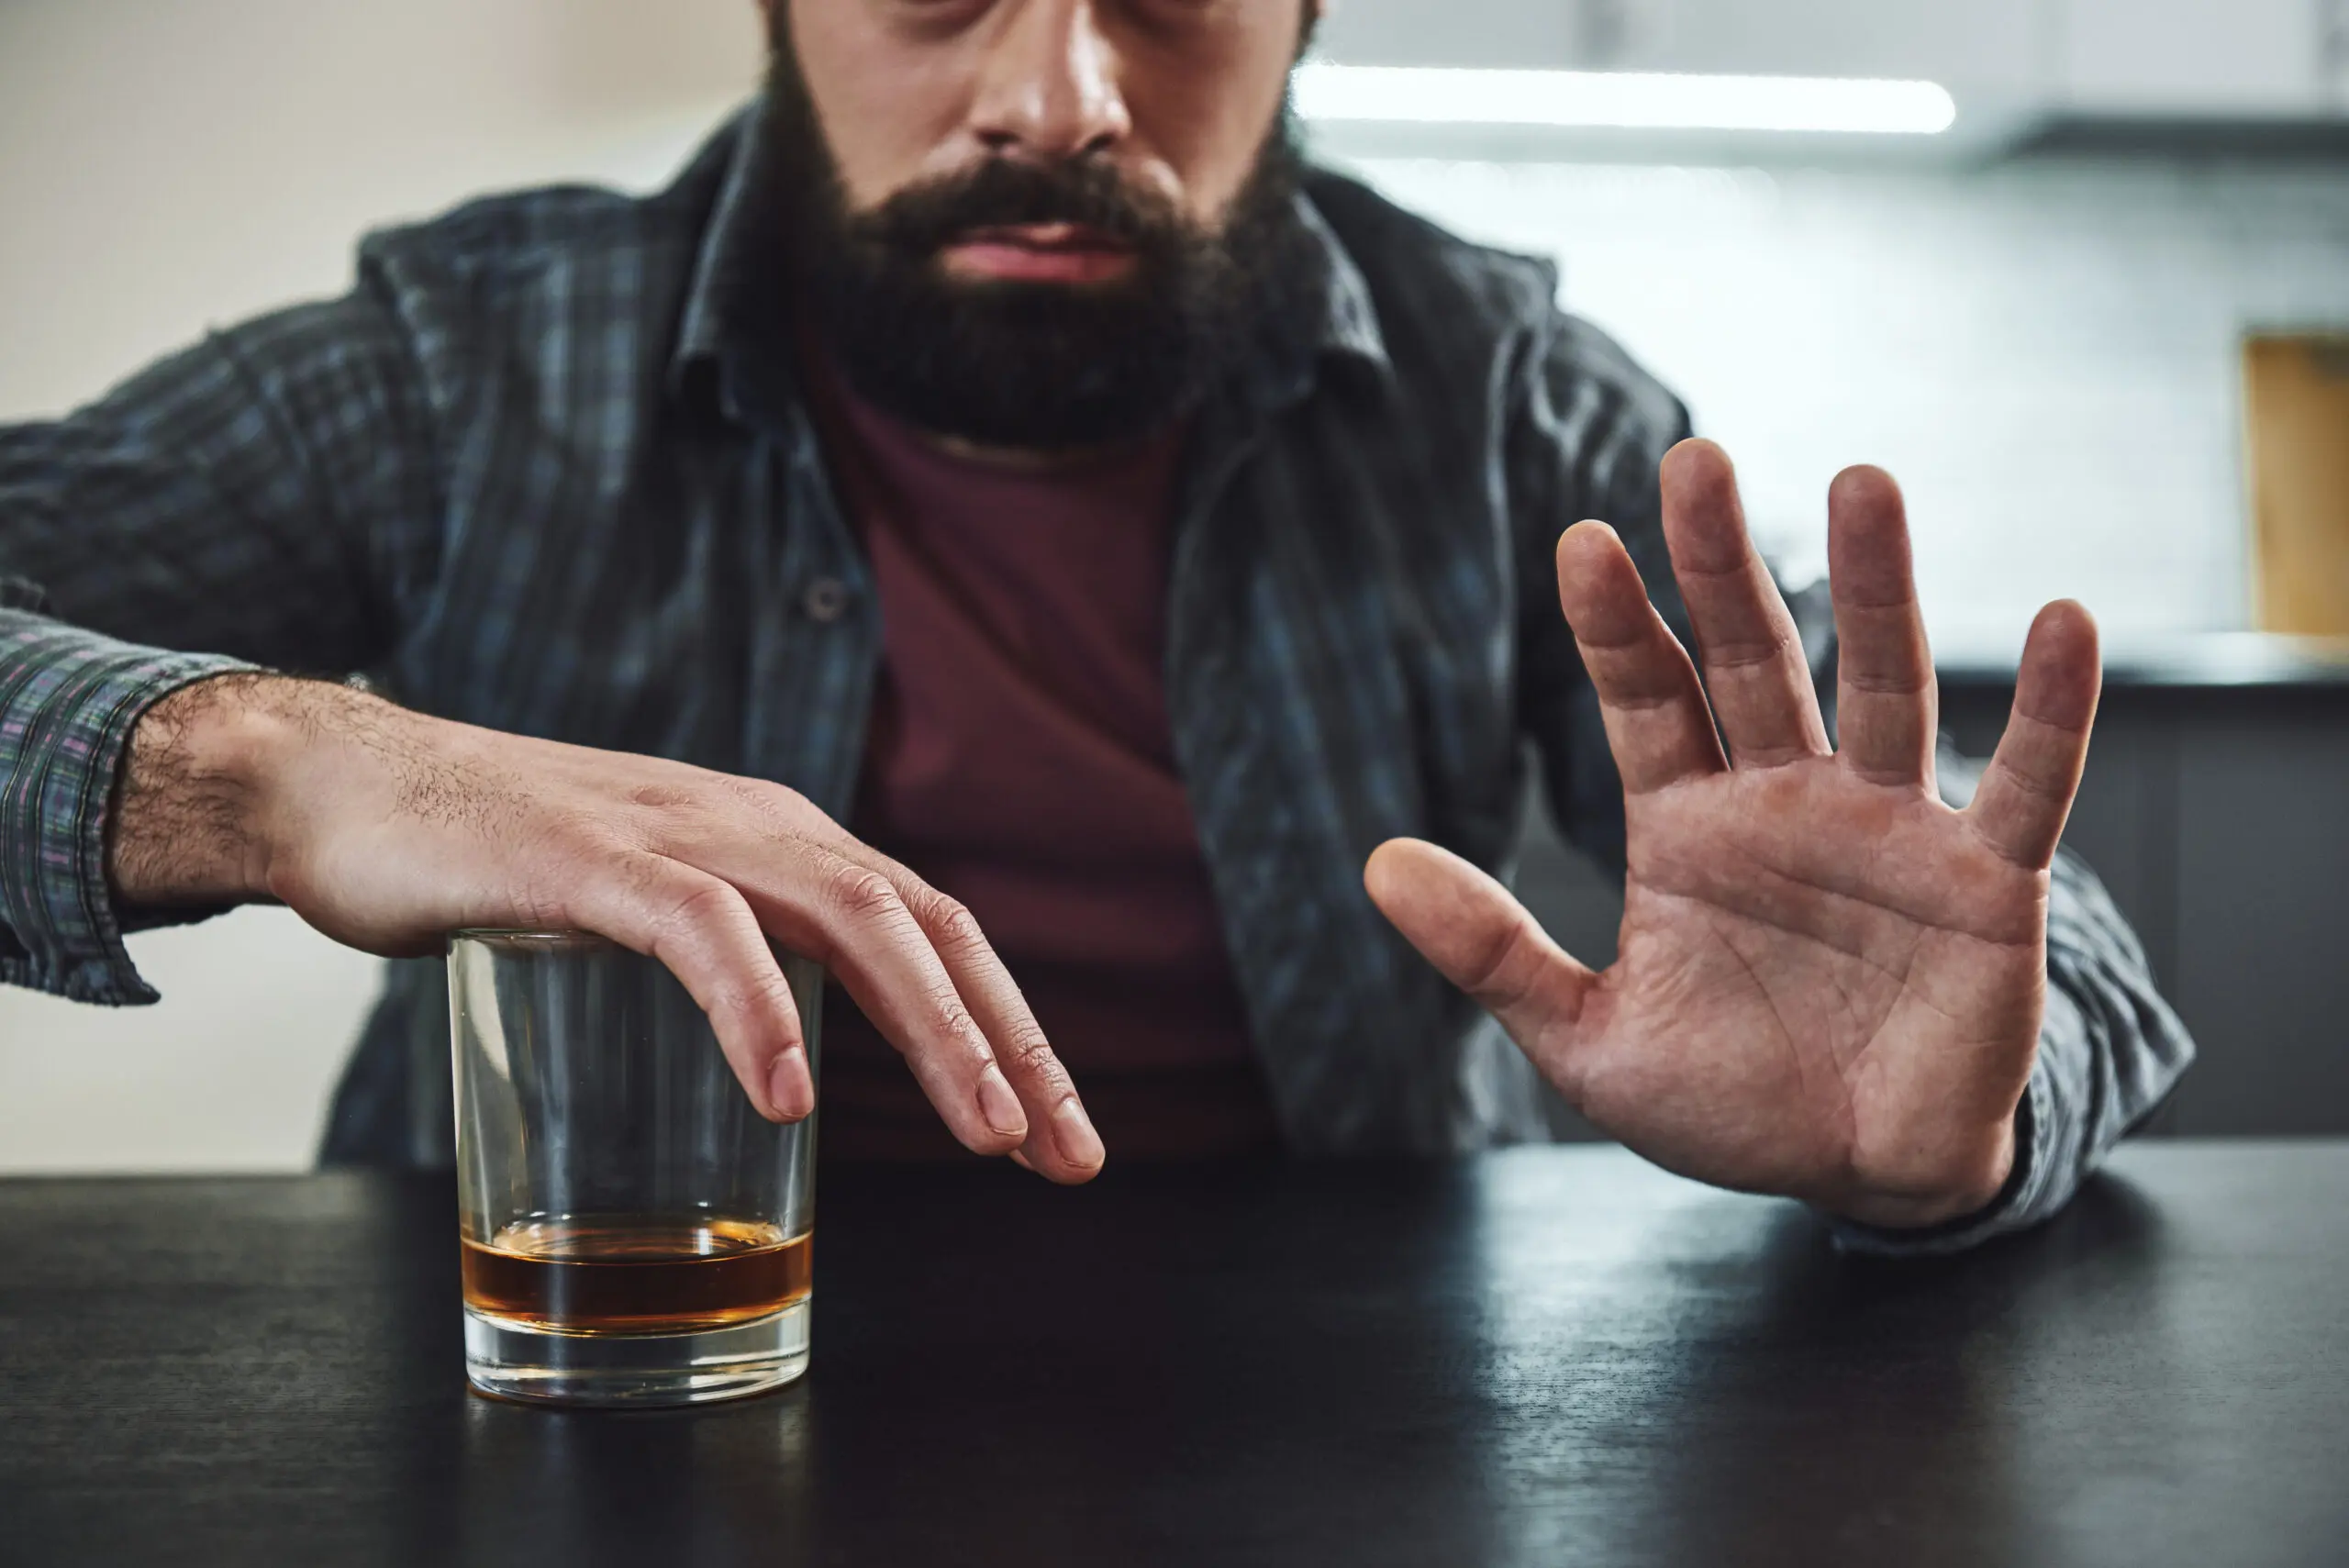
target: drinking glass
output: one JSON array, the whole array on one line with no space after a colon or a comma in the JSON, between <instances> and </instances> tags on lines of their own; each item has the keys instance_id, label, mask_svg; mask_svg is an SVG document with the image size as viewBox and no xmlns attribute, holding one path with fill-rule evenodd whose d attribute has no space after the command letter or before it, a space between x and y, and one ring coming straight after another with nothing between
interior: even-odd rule
<instances>
[{"instance_id":1,"label":"drinking glass","mask_svg":"<svg viewBox=\"0 0 2349 1568\"><path fill-rule=\"evenodd\" d=\"M466 930L451 935L449 956L467 1375L478 1389L507 1397L559 1404L649 1406L698 1403L765 1392L801 1376L809 1358L815 1119L777 1127L754 1111L699 1006L662 965L596 936L574 931ZM817 964L781 954L815 1064L823 975Z\"/></svg>"}]
</instances>

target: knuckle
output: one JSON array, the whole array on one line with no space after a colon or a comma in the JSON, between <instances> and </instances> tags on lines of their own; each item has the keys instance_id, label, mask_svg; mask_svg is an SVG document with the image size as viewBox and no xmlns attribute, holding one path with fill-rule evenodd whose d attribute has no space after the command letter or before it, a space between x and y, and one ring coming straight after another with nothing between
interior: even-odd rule
<instances>
[{"instance_id":1,"label":"knuckle","mask_svg":"<svg viewBox=\"0 0 2349 1568\"><path fill-rule=\"evenodd\" d=\"M581 859L589 866L584 880L614 900L639 907L655 901L671 872L671 864L657 853L590 834L582 836Z\"/></svg>"},{"instance_id":2,"label":"knuckle","mask_svg":"<svg viewBox=\"0 0 2349 1568\"><path fill-rule=\"evenodd\" d=\"M1466 965L1463 990L1489 1009L1505 1009L1522 999L1526 987L1522 968L1530 949L1530 921L1520 918L1510 923L1506 930L1490 939Z\"/></svg>"},{"instance_id":3,"label":"knuckle","mask_svg":"<svg viewBox=\"0 0 2349 1568\"><path fill-rule=\"evenodd\" d=\"M975 1057L986 1054L985 1042L959 995L950 984L930 988L924 995L920 1014L928 1028L925 1031L932 1040L952 1042L957 1050Z\"/></svg>"},{"instance_id":4,"label":"knuckle","mask_svg":"<svg viewBox=\"0 0 2349 1568\"><path fill-rule=\"evenodd\" d=\"M716 879L683 873L663 880L654 891L657 906L656 920L664 934L686 931L730 921L740 900L728 884Z\"/></svg>"},{"instance_id":5,"label":"knuckle","mask_svg":"<svg viewBox=\"0 0 2349 1568\"><path fill-rule=\"evenodd\" d=\"M796 1016L796 1004L788 986L779 975L764 974L720 986L707 1009L715 1018L744 1026L785 1025Z\"/></svg>"},{"instance_id":6,"label":"knuckle","mask_svg":"<svg viewBox=\"0 0 2349 1568\"><path fill-rule=\"evenodd\" d=\"M906 1038L899 1041L893 1031L887 1036L902 1056L940 1060L951 1065L964 1062L973 1073L984 1068L989 1053L969 1013L951 986L925 993L910 1008L897 1015L907 1029Z\"/></svg>"},{"instance_id":7,"label":"knuckle","mask_svg":"<svg viewBox=\"0 0 2349 1568\"><path fill-rule=\"evenodd\" d=\"M1935 682L1931 674L1909 663L1863 666L1847 658L1841 670L1842 682L1851 693L1864 696L1911 699L1923 698L1935 689Z\"/></svg>"},{"instance_id":8,"label":"knuckle","mask_svg":"<svg viewBox=\"0 0 2349 1568\"><path fill-rule=\"evenodd\" d=\"M2029 766L2018 765L2008 769L2010 784L2019 793L2040 804L2049 804L2064 800L2068 793L2061 780Z\"/></svg>"},{"instance_id":9,"label":"knuckle","mask_svg":"<svg viewBox=\"0 0 2349 1568\"><path fill-rule=\"evenodd\" d=\"M675 954L678 940L688 933L729 921L732 912L728 904L740 899L729 884L653 851L624 848L598 854L586 874L571 880L563 896L547 902L559 906L564 924L591 926L609 936L625 936L646 944L665 962Z\"/></svg>"},{"instance_id":10,"label":"knuckle","mask_svg":"<svg viewBox=\"0 0 2349 1568\"><path fill-rule=\"evenodd\" d=\"M1773 667L1782 663L1798 647L1790 634L1780 632L1742 639L1730 639L1707 644L1705 651L1707 664L1719 672L1739 673Z\"/></svg>"},{"instance_id":11,"label":"knuckle","mask_svg":"<svg viewBox=\"0 0 2349 1568\"><path fill-rule=\"evenodd\" d=\"M623 834L639 846L656 854L692 854L692 848L716 837L727 815L725 796L706 780L688 777L658 779L633 784L620 795L614 831Z\"/></svg>"},{"instance_id":12,"label":"knuckle","mask_svg":"<svg viewBox=\"0 0 2349 1568\"><path fill-rule=\"evenodd\" d=\"M770 781L724 774L719 788L731 802L763 818L795 823L809 807L803 795L785 785Z\"/></svg>"},{"instance_id":13,"label":"knuckle","mask_svg":"<svg viewBox=\"0 0 2349 1568\"><path fill-rule=\"evenodd\" d=\"M523 923L530 925L575 923L574 907L600 892L623 893L629 888L629 859L638 852L632 845L589 821L559 820L541 826L503 862L506 901Z\"/></svg>"},{"instance_id":14,"label":"knuckle","mask_svg":"<svg viewBox=\"0 0 2349 1568\"><path fill-rule=\"evenodd\" d=\"M954 956L974 956L991 950L976 917L963 904L944 895L930 892L920 911L924 924L939 949Z\"/></svg>"},{"instance_id":15,"label":"knuckle","mask_svg":"<svg viewBox=\"0 0 2349 1568\"><path fill-rule=\"evenodd\" d=\"M551 817L535 825L523 857L540 860L562 870L606 867L632 854L640 853L642 849L601 815L562 815Z\"/></svg>"},{"instance_id":16,"label":"knuckle","mask_svg":"<svg viewBox=\"0 0 2349 1568\"><path fill-rule=\"evenodd\" d=\"M829 873L827 892L833 904L851 919L874 922L891 921L907 917L908 913L896 887L882 873L849 862L841 862Z\"/></svg>"},{"instance_id":17,"label":"knuckle","mask_svg":"<svg viewBox=\"0 0 2349 1568\"><path fill-rule=\"evenodd\" d=\"M1984 777L1982 789L1976 794L1977 804L1987 796L1993 806L2020 810L2034 820L2068 804L2070 790L2027 762L2009 758L1996 760Z\"/></svg>"},{"instance_id":18,"label":"knuckle","mask_svg":"<svg viewBox=\"0 0 2349 1568\"><path fill-rule=\"evenodd\" d=\"M1066 1074L1055 1053L1040 1029L1030 1028L1022 1029L997 1048L998 1062L1008 1072L1030 1080L1041 1080L1056 1086L1065 1083Z\"/></svg>"},{"instance_id":19,"label":"knuckle","mask_svg":"<svg viewBox=\"0 0 2349 1568\"><path fill-rule=\"evenodd\" d=\"M993 1055L968 1010L952 991L932 1000L931 1009L937 1033L942 1039L955 1042L961 1051L983 1066L985 1059L991 1059Z\"/></svg>"},{"instance_id":20,"label":"knuckle","mask_svg":"<svg viewBox=\"0 0 2349 1568\"><path fill-rule=\"evenodd\" d=\"M631 785L622 796L631 806L653 812L679 812L690 810L699 806L700 800L696 792L674 782L661 781Z\"/></svg>"}]
</instances>

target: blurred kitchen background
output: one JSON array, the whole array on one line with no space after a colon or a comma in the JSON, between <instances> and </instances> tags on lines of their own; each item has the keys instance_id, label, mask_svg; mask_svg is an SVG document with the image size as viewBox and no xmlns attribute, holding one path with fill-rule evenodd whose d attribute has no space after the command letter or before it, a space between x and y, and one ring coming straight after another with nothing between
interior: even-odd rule
<instances>
[{"instance_id":1,"label":"blurred kitchen background","mask_svg":"<svg viewBox=\"0 0 2349 1568\"><path fill-rule=\"evenodd\" d=\"M2104 623L2114 669L2089 782L2069 841L2105 874L2202 1044L2205 1061L2162 1120L2170 1132L2349 1132L2349 0L1341 0L1298 96L1317 151L1466 235L1559 259L1567 306L1602 324L1689 400L1700 428L1737 454L1757 532L1794 578L1823 570L1825 485L1849 462L1884 463L1907 484L1951 731L1977 755L1995 743L2024 628L2044 600L2079 596ZM651 187L751 89L762 63L753 0L0 0L0 420L61 412L209 325L345 286L357 234L491 188L568 179ZM0 990L0 1171L288 1169L308 1164L329 1089L375 983L375 966L270 910L133 940L162 1006L114 1014ZM1528 899L1580 957L1608 960L1619 906L1537 823L1521 878ZM1539 79L1456 76L1490 69L1575 73Z\"/></svg>"}]
</instances>

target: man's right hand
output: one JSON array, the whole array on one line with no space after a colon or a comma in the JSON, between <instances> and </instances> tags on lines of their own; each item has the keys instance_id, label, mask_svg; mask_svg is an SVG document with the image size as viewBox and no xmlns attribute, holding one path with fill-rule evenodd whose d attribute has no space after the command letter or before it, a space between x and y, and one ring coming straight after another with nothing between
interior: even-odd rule
<instances>
[{"instance_id":1,"label":"man's right hand","mask_svg":"<svg viewBox=\"0 0 2349 1568\"><path fill-rule=\"evenodd\" d=\"M663 761L526 739L428 717L342 686L264 675L228 675L183 688L151 708L135 728L109 833L109 872L125 902L150 907L277 899L336 940L388 957L437 953L448 931L466 928L581 929L664 962L704 1007L751 1101L773 1120L799 1120L815 1108L814 1086L796 1007L768 940L826 965L907 1061L928 1096L959 1140L980 1154L1012 1154L1053 1181L1080 1183L1098 1173L1105 1152L1073 1085L969 911L851 836L789 788Z\"/></svg>"}]
</instances>

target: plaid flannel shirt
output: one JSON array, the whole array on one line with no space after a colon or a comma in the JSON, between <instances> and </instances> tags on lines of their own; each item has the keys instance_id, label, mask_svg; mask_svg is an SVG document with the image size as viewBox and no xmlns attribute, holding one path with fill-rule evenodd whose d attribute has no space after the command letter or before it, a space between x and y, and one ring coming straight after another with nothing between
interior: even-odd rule
<instances>
[{"instance_id":1,"label":"plaid flannel shirt","mask_svg":"<svg viewBox=\"0 0 2349 1568\"><path fill-rule=\"evenodd\" d=\"M100 1003L151 1000L121 940L141 917L113 900L103 864L107 802L130 729L144 708L185 682L243 665L375 678L408 705L453 719L782 781L839 816L851 803L881 641L872 578L837 503L783 345L754 111L720 132L667 191L644 198L564 188L499 197L363 241L352 293L222 330L64 420L0 428L0 979ZM1315 174L1298 204L1327 265L1310 306L1269 313L1251 352L1200 409L1183 479L1165 669L1177 749L1257 1046L1289 1141L1299 1152L1450 1151L1545 1135L1539 1087L1523 1057L1402 942L1364 895L1360 868L1379 841L1416 834L1497 870L1510 854L1530 740L1564 835L1620 868L1623 802L1592 692L1549 587L1551 552L1567 522L1600 516L1623 532L1669 619L1683 621L1660 537L1657 461L1689 428L1683 407L1595 329L1560 312L1549 266L1460 242L1341 178ZM2127 929L2085 868L2066 859L2054 882L2049 1017L2021 1119L2017 1174L1990 1211L1930 1237L1842 1231L1860 1247L1941 1251L2039 1220L2063 1204L2109 1146L2158 1101L2192 1053ZM445 1006L439 964L398 962L337 1102L328 1157L426 1163L448 1158Z\"/></svg>"}]
</instances>

